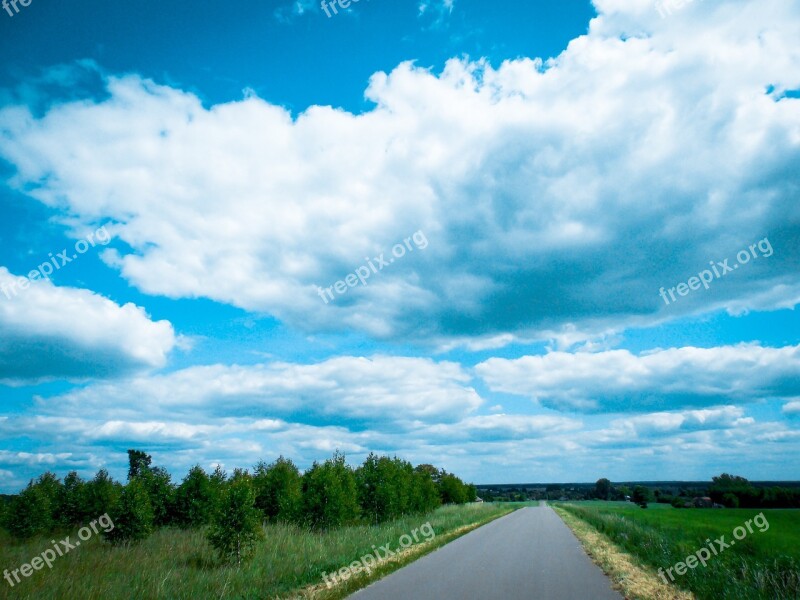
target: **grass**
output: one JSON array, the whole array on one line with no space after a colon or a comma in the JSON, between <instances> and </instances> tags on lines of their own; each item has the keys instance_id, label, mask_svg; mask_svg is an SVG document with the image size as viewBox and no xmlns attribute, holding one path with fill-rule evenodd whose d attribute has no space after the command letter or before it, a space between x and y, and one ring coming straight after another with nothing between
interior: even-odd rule
<instances>
[{"instance_id":1,"label":"grass","mask_svg":"<svg viewBox=\"0 0 800 600\"><path fill-rule=\"evenodd\" d=\"M769 526L763 533L756 527L743 539L710 559L704 569L701 564L682 575L675 574L675 587L693 593L699 600L712 599L748 600L763 599L800 600L800 510L764 510ZM728 543L733 539L733 530L763 511L746 509L722 510L673 509L644 510L629 503L569 503L561 505L565 511L583 521L651 569L668 569L707 545L706 539L714 540L723 535Z\"/></svg>"},{"instance_id":2,"label":"grass","mask_svg":"<svg viewBox=\"0 0 800 600\"><path fill-rule=\"evenodd\" d=\"M621 590L627 600L695 600L695 596L689 592L682 591L663 583L653 568L643 564L634 556L625 552L618 546L587 523L558 506L553 506L554 509L578 538L586 551L611 579L616 589Z\"/></svg>"},{"instance_id":3,"label":"grass","mask_svg":"<svg viewBox=\"0 0 800 600\"><path fill-rule=\"evenodd\" d=\"M0 598L52 599L77 598L84 600L142 599L159 598L182 599L225 598L235 599L302 598L336 600L478 526L512 511L517 507L486 504L443 507L426 516L409 517L378 526L353 526L327 532L316 532L290 525L277 524L265 526L266 541L260 543L253 559L240 568L220 564L200 530L161 529L142 543L131 547L113 547L94 537L55 561L52 570L45 568L11 588L5 580L0 580ZM369 577L365 572L330 590L321 584L323 572L333 572L372 552L372 546L390 545L391 550L398 550L400 537L421 526L429 521L436 535L431 541L414 545L395 558L382 563ZM14 542L4 533L0 533L0 569L16 569L51 546L53 536L39 537L23 542Z\"/></svg>"}]
</instances>

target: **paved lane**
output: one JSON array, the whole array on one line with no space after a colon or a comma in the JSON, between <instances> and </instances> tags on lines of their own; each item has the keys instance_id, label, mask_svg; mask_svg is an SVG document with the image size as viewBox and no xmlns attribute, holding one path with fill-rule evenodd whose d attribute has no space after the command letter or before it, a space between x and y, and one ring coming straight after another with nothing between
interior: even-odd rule
<instances>
[{"instance_id":1,"label":"paved lane","mask_svg":"<svg viewBox=\"0 0 800 600\"><path fill-rule=\"evenodd\" d=\"M351 600L528 600L622 600L622 596L612 590L610 581L585 553L577 539L551 508L542 506L524 508L473 531L351 596Z\"/></svg>"}]
</instances>

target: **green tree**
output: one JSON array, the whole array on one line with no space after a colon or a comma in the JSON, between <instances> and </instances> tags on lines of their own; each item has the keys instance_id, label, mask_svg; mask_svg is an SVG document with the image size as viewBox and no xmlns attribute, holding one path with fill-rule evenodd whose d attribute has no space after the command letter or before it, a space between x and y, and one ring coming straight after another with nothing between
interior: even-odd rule
<instances>
[{"instance_id":1,"label":"green tree","mask_svg":"<svg viewBox=\"0 0 800 600\"><path fill-rule=\"evenodd\" d=\"M298 469L292 461L281 456L276 461L268 465L262 461L256 465L253 480L255 491L255 506L263 513L264 517L272 521L294 522L299 518L302 506L302 478Z\"/></svg>"},{"instance_id":2,"label":"green tree","mask_svg":"<svg viewBox=\"0 0 800 600\"><path fill-rule=\"evenodd\" d=\"M221 498L213 517L211 527L207 535L208 540L224 559L233 559L239 565L253 553L257 541L264 536L261 524L261 512L254 507L255 495L252 478L242 472L236 473L223 489Z\"/></svg>"},{"instance_id":3,"label":"green tree","mask_svg":"<svg viewBox=\"0 0 800 600\"><path fill-rule=\"evenodd\" d=\"M601 478L596 482L594 492L594 496L599 499L604 500L609 500L612 492L612 486L610 480L605 478Z\"/></svg>"},{"instance_id":4,"label":"green tree","mask_svg":"<svg viewBox=\"0 0 800 600\"><path fill-rule=\"evenodd\" d=\"M322 464L316 463L303 475L303 520L314 529L321 529L335 527L355 522L359 516L359 510L356 479L352 469L345 463L345 456L337 451L333 456Z\"/></svg>"},{"instance_id":5,"label":"green tree","mask_svg":"<svg viewBox=\"0 0 800 600\"><path fill-rule=\"evenodd\" d=\"M83 516L93 519L108 513L109 514L113 507L119 500L120 495L122 491L122 486L111 478L106 469L100 469L93 479L85 484L83 492Z\"/></svg>"},{"instance_id":6,"label":"green tree","mask_svg":"<svg viewBox=\"0 0 800 600\"><path fill-rule=\"evenodd\" d=\"M86 519L85 506L86 484L75 471L71 471L67 475L64 480L59 501L60 523L66 526L75 526L82 525Z\"/></svg>"},{"instance_id":7,"label":"green tree","mask_svg":"<svg viewBox=\"0 0 800 600\"><path fill-rule=\"evenodd\" d=\"M148 491L144 483L140 477L133 477L123 489L118 500L109 512L114 528L103 534L108 540L114 543L134 543L147 538L153 530L153 512Z\"/></svg>"},{"instance_id":8,"label":"green tree","mask_svg":"<svg viewBox=\"0 0 800 600\"><path fill-rule=\"evenodd\" d=\"M183 527L196 527L205 525L209 523L213 515L216 500L214 488L209 477L200 466L193 466L175 492L173 506L173 519L175 523Z\"/></svg>"},{"instance_id":9,"label":"green tree","mask_svg":"<svg viewBox=\"0 0 800 600\"><path fill-rule=\"evenodd\" d=\"M427 513L433 511L441 505L441 497L437 486L438 472L434 469L437 479L435 480L431 470L426 467L431 465L420 465L414 469L412 481L411 508L412 512L421 513Z\"/></svg>"},{"instance_id":10,"label":"green tree","mask_svg":"<svg viewBox=\"0 0 800 600\"><path fill-rule=\"evenodd\" d=\"M128 480L131 480L142 475L146 472L150 470L151 456L142 451L132 449L128 451L129 465Z\"/></svg>"},{"instance_id":11,"label":"green tree","mask_svg":"<svg viewBox=\"0 0 800 600\"><path fill-rule=\"evenodd\" d=\"M360 506L363 513L371 522L377 523L395 519L411 512L414 470L411 464L397 458L379 457L371 453L367 458L362 466L356 470L356 476Z\"/></svg>"},{"instance_id":12,"label":"green tree","mask_svg":"<svg viewBox=\"0 0 800 600\"><path fill-rule=\"evenodd\" d=\"M154 521L154 525L158 527L164 526L170 524L174 499L175 488L171 481L171 476L163 467L153 467L142 471L137 477L143 484L148 494L153 512Z\"/></svg>"},{"instance_id":13,"label":"green tree","mask_svg":"<svg viewBox=\"0 0 800 600\"><path fill-rule=\"evenodd\" d=\"M6 527L11 534L17 538L26 539L38 534L50 532L53 528L54 524L51 513L51 504L45 490L31 482L21 493L12 500L7 517Z\"/></svg>"},{"instance_id":14,"label":"green tree","mask_svg":"<svg viewBox=\"0 0 800 600\"><path fill-rule=\"evenodd\" d=\"M444 473L440 480L440 493L443 504L463 504L467 502L467 494L466 487L462 481L454 475L449 473Z\"/></svg>"},{"instance_id":15,"label":"green tree","mask_svg":"<svg viewBox=\"0 0 800 600\"><path fill-rule=\"evenodd\" d=\"M648 503L651 499L651 494L649 489L644 486L638 485L633 489L632 501L637 504L643 508L647 508Z\"/></svg>"}]
</instances>

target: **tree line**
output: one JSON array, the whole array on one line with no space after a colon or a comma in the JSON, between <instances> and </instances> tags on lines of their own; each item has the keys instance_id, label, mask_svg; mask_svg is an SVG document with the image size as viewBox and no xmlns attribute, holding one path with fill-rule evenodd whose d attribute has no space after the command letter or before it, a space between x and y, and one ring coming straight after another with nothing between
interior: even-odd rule
<instances>
[{"instance_id":1,"label":"tree line","mask_svg":"<svg viewBox=\"0 0 800 600\"><path fill-rule=\"evenodd\" d=\"M113 480L104 468L87 482L73 470L62 481L50 471L31 481L21 493L0 504L0 525L18 539L84 524L107 513L115 527L103 535L113 543L130 543L145 539L158 527L206 527L209 540L221 553L241 560L261 533L263 522L285 522L316 529L325 529L359 523L380 523L407 515L428 513L443 504L462 504L476 500L476 489L454 475L428 464L416 466L399 458L370 454L362 465L354 469L346 463L344 455L338 452L324 462L316 462L302 474L292 461L282 456L270 464L260 461L251 472L237 468L230 476L218 466L211 474L198 465L191 468L180 484L175 485L166 469L152 465L152 457L141 450L128 450L129 468L126 485Z\"/></svg>"},{"instance_id":2,"label":"tree line","mask_svg":"<svg viewBox=\"0 0 800 600\"><path fill-rule=\"evenodd\" d=\"M714 505L730 508L800 508L800 489L778 486L754 485L743 477L724 473L719 476L713 477L710 485L692 489L680 488L672 492L637 484L632 490L626 486L614 486L606 477L597 481L590 497L603 500L629 500L646 508L648 502L670 504L678 509L693 506L692 501L699 496L707 495Z\"/></svg>"}]
</instances>

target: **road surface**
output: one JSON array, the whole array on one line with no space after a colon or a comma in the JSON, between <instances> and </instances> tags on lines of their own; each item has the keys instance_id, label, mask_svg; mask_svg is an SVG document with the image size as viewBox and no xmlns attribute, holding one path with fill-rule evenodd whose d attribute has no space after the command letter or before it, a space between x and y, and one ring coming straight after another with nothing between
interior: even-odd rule
<instances>
[{"instance_id":1,"label":"road surface","mask_svg":"<svg viewBox=\"0 0 800 600\"><path fill-rule=\"evenodd\" d=\"M622 600L622 596L613 590L609 579L588 557L572 533L551 508L543 505L521 509L479 528L350 596L350 600L501 600Z\"/></svg>"}]
</instances>

